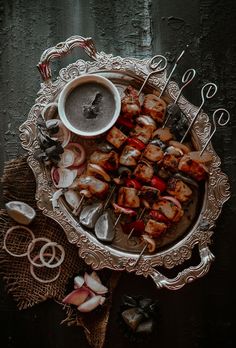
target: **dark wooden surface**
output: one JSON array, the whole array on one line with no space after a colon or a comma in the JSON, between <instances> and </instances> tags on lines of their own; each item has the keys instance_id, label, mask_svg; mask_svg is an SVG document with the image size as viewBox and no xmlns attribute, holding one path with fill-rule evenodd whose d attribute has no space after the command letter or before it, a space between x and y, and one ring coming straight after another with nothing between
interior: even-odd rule
<instances>
[{"instance_id":1,"label":"dark wooden surface","mask_svg":"<svg viewBox=\"0 0 236 348\"><path fill-rule=\"evenodd\" d=\"M170 62L184 47L187 43L192 43L179 70L175 75L175 80L180 81L181 74L186 68L196 67L198 76L186 95L189 100L198 105L200 101L200 89L203 83L210 81L217 83L219 91L215 99L206 105L205 110L210 116L216 107L224 106L230 110L232 117L230 126L224 129L219 129L213 141L215 148L222 160L222 169L229 175L232 191L232 198L224 207L216 227L211 248L216 258L207 276L176 292L172 292L165 290L157 291L152 281L124 273L115 294L105 347L136 347L123 337L117 323L117 314L123 293L140 294L160 299L160 314L159 327L149 343L149 347L180 347L185 348L200 347L235 347L234 328L235 272L235 258L236 170L236 121L235 117L236 73L235 21L236 9L234 0L129 0L100 0L59 0L39 1L29 0L0 0L1 45L0 49L1 79L0 109L1 123L0 141L1 147L0 157L2 169L4 161L14 158L22 152L18 138L18 127L25 120L39 90L40 79L35 67L42 52L47 48L75 34L93 37L99 50L123 56L150 57L155 54L167 55ZM7 348L30 347L60 348L77 346L86 348L88 345L81 329L73 327L69 328L58 325L64 316L59 306L51 302L44 303L27 310L19 312L10 296L6 294L3 283L1 283L0 311L1 347ZM72 56L54 64L55 77L58 69L82 56L80 51L76 51Z\"/></svg>"}]
</instances>

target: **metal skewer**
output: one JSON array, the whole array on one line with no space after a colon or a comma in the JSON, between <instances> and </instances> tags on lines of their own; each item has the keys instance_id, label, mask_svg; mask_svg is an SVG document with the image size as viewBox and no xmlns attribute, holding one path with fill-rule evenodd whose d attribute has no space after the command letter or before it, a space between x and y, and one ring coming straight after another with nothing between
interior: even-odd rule
<instances>
[{"instance_id":1,"label":"metal skewer","mask_svg":"<svg viewBox=\"0 0 236 348\"><path fill-rule=\"evenodd\" d=\"M142 256L146 250L148 246L148 244L146 243L139 255L137 259L133 265L134 266L136 266L140 260Z\"/></svg>"},{"instance_id":2,"label":"metal skewer","mask_svg":"<svg viewBox=\"0 0 236 348\"><path fill-rule=\"evenodd\" d=\"M152 59L149 66L150 66L151 69L155 69L155 70L150 72L145 79L139 91L138 92L138 96L139 96L147 82L151 76L157 73L159 73L165 70L167 65L167 60L164 56L160 55L157 55L152 58ZM153 62L157 59L159 59L159 61L157 63Z\"/></svg>"},{"instance_id":3,"label":"metal skewer","mask_svg":"<svg viewBox=\"0 0 236 348\"><path fill-rule=\"evenodd\" d=\"M191 121L189 126L181 140L180 143L183 143L186 137L196 120L205 102L205 98L207 99L211 99L216 94L217 90L218 89L216 84L214 83L208 83L204 85L201 90L201 94L202 102L196 114ZM207 90L205 94L205 92L206 88Z\"/></svg>"},{"instance_id":4,"label":"metal skewer","mask_svg":"<svg viewBox=\"0 0 236 348\"><path fill-rule=\"evenodd\" d=\"M177 104L178 101L182 93L183 89L189 85L192 81L194 78L196 74L196 70L194 69L190 69L186 70L182 77L182 81L183 85L180 89L178 94L176 98L173 103L173 104ZM169 120L171 116L171 114L170 112L166 119L162 127L162 128L166 128L165 127Z\"/></svg>"},{"instance_id":5,"label":"metal skewer","mask_svg":"<svg viewBox=\"0 0 236 348\"><path fill-rule=\"evenodd\" d=\"M138 218L138 220L141 219L145 212L146 208L147 207L144 207L141 212ZM130 238L132 235L135 229L136 228L132 228L127 238L127 239L131 239Z\"/></svg>"},{"instance_id":6,"label":"metal skewer","mask_svg":"<svg viewBox=\"0 0 236 348\"><path fill-rule=\"evenodd\" d=\"M216 117L217 117L219 113L221 113L219 117L217 122L219 126L224 126L229 122L230 118L230 114L227 110L222 108L219 108L215 110L213 114L213 122L214 128L212 132L212 133L208 139L206 143L202 149L200 153L200 155L201 157L207 147L212 138L216 131ZM224 116L226 116L226 117L225 121L223 121Z\"/></svg>"},{"instance_id":7,"label":"metal skewer","mask_svg":"<svg viewBox=\"0 0 236 348\"><path fill-rule=\"evenodd\" d=\"M174 65L165 83L164 87L163 87L161 92L159 96L160 97L161 97L166 89L167 86L177 66L179 62L184 54L186 50L189 46L188 44L186 47L181 53L176 60Z\"/></svg>"}]
</instances>

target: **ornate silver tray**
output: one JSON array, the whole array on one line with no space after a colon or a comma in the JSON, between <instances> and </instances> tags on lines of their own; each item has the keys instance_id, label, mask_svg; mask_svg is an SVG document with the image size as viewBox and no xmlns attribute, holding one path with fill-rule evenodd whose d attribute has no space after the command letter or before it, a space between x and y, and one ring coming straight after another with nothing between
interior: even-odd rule
<instances>
[{"instance_id":1,"label":"ornate silver tray","mask_svg":"<svg viewBox=\"0 0 236 348\"><path fill-rule=\"evenodd\" d=\"M194 220L184 229L180 229L181 233L177 233L176 238L165 241L161 247L154 254L148 255L144 254L138 263L136 263L141 249L137 242L123 240L122 234L118 232L114 242L110 245L106 245L97 240L94 235L83 228L62 199L59 200L59 209L53 210L50 199L56 190L52 184L50 174L44 165L36 160L33 155L39 147L36 124L37 119L46 105L57 100L58 96L65 85L74 78L85 73L92 73L101 74L112 80L116 85L121 93L126 86L130 83L135 86L140 86L145 78L152 70L151 59L143 59L115 57L103 52L97 52L93 42L90 38L83 38L79 36L74 36L45 51L42 55L38 67L44 81L41 86L36 100L28 115L27 119L20 127L20 137L23 148L28 151L28 163L35 175L37 187L36 192L36 198L37 204L44 214L58 222L64 230L70 243L76 244L79 249L79 255L94 269L108 268L119 271L124 270L145 276L151 276L158 288L165 288L176 290L207 273L214 258L208 246L210 244L216 220L221 212L223 203L230 198L230 189L227 176L221 170L221 161L210 143L208 150L214 158L209 167L210 174L201 195L196 198L198 208L194 207ZM59 75L54 82L51 78L51 71L49 65L52 59L61 57L71 52L74 47L82 47L93 61L85 61L81 59L60 70ZM196 148L201 149L209 137L211 127L208 116L202 111L194 124L192 132L192 140ZM198 265L189 267L178 273L176 277L170 278L161 273L158 267L170 269L182 264L186 260L191 259L193 247L198 247L200 261ZM190 122L193 118L197 111L197 107L193 105L182 96L179 100L179 106ZM146 90L161 89L166 81L166 71L151 77ZM170 101L176 98L180 87L172 80L168 85L164 98Z\"/></svg>"}]
</instances>

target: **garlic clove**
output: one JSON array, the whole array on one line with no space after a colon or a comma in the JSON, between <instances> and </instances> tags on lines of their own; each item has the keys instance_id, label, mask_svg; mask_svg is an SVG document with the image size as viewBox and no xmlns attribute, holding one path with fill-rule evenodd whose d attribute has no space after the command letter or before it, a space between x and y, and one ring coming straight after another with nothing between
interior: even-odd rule
<instances>
[{"instance_id":1,"label":"garlic clove","mask_svg":"<svg viewBox=\"0 0 236 348\"><path fill-rule=\"evenodd\" d=\"M103 285L86 273L85 272L84 278L86 285L93 291L98 294L104 294L108 292L108 288Z\"/></svg>"}]
</instances>

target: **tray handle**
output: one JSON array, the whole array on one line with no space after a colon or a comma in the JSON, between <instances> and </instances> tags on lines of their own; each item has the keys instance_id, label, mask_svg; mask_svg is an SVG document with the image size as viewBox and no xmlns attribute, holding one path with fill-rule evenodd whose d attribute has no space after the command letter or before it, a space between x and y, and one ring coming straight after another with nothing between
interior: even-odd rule
<instances>
[{"instance_id":1,"label":"tray handle","mask_svg":"<svg viewBox=\"0 0 236 348\"><path fill-rule=\"evenodd\" d=\"M81 36L77 35L69 37L66 41L58 43L57 45L47 49L43 53L37 66L38 69L44 82L50 82L52 77L50 65L50 61L54 59L59 58L69 54L75 47L79 47L83 49L88 55L90 57L96 60L98 55L97 56L97 51L94 43L91 38L85 38Z\"/></svg>"},{"instance_id":2,"label":"tray handle","mask_svg":"<svg viewBox=\"0 0 236 348\"><path fill-rule=\"evenodd\" d=\"M215 257L211 252L207 245L199 245L199 252L201 260L199 264L195 266L192 266L178 273L176 277L171 279L165 276L159 272L155 269L153 269L153 273L151 276L155 283L158 289L165 288L172 290L177 290L183 287L186 283L190 283L194 280L198 278L203 277L209 270L211 264Z\"/></svg>"}]
</instances>

